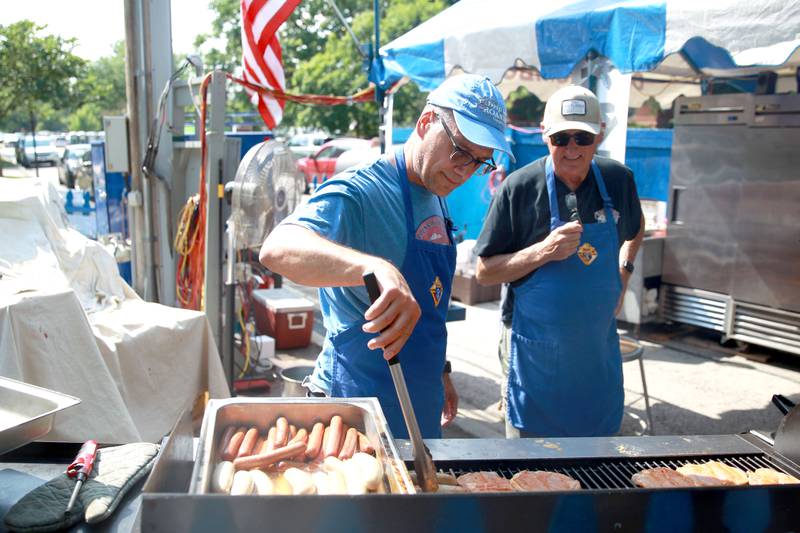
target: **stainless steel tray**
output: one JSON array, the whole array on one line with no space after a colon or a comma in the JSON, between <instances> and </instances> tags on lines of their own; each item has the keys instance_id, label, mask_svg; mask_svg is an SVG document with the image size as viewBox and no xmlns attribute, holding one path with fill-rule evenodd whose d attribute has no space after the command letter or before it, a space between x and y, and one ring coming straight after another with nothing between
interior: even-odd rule
<instances>
[{"instance_id":1,"label":"stainless steel tray","mask_svg":"<svg viewBox=\"0 0 800 533\"><path fill-rule=\"evenodd\" d=\"M375 398L241 398L211 400L206 407L194 466L189 489L190 494L210 494L210 478L217 461L221 438L227 426L231 425L269 428L282 415L292 424L310 429L318 420L327 423L333 415L338 414L348 426L355 427L366 435L376 450L376 456L382 463L385 475L383 487L377 492L407 494L415 492L407 470L397 451L379 404Z\"/></svg>"},{"instance_id":2,"label":"stainless steel tray","mask_svg":"<svg viewBox=\"0 0 800 533\"><path fill-rule=\"evenodd\" d=\"M80 403L78 398L4 377L0 377L0 454L13 450L30 442L39 439L49 433L53 427L56 413Z\"/></svg>"}]
</instances>

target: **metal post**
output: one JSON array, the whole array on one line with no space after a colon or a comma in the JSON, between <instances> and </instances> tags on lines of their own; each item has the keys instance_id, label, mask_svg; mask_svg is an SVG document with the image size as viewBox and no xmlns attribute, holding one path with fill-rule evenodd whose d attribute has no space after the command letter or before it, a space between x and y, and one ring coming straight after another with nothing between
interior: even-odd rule
<instances>
[{"instance_id":1,"label":"metal post","mask_svg":"<svg viewBox=\"0 0 800 533\"><path fill-rule=\"evenodd\" d=\"M386 110L384 106L384 100L385 92L382 87L380 81L375 81L375 97L379 112L379 136L381 153L385 153L387 148L386 143L385 118L386 114ZM380 63L379 49L380 47L380 0L374 0L374 46L372 51L371 68L376 68Z\"/></svg>"},{"instance_id":2,"label":"metal post","mask_svg":"<svg viewBox=\"0 0 800 533\"><path fill-rule=\"evenodd\" d=\"M206 133L207 152L206 171L206 193L207 194L205 240L204 308L217 346L222 352L220 299L221 297L221 260L219 230L221 224L219 187L222 182L222 172L225 149L225 139L224 135L226 100L226 79L223 71L215 71L212 75L209 90L209 121Z\"/></svg>"},{"instance_id":3,"label":"metal post","mask_svg":"<svg viewBox=\"0 0 800 533\"><path fill-rule=\"evenodd\" d=\"M128 208L130 212L130 234L132 241L132 255L131 259L133 288L142 297L145 292L145 276L146 264L144 218L142 195L142 173L141 168L142 158L140 124L138 111L140 98L137 84L139 35L136 29L136 12L135 8L136 0L124 0L125 36L125 74L127 105L127 112L129 124L129 149L131 161L130 169L131 173L130 190L128 194Z\"/></svg>"}]
</instances>

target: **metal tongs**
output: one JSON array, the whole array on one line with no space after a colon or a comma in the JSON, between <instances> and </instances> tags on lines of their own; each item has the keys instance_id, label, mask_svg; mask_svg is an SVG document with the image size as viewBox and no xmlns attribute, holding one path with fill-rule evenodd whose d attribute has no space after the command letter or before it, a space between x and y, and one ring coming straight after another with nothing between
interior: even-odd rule
<instances>
[{"instance_id":1,"label":"metal tongs","mask_svg":"<svg viewBox=\"0 0 800 533\"><path fill-rule=\"evenodd\" d=\"M424 492L435 492L439 489L435 469L430 452L424 444L408 391L400 363L400 357L397 353L388 363L391 374L412 445L414 460L414 467L419 485ZM376 277L371 271L363 275L364 280L370 300L373 304L377 300L381 293Z\"/></svg>"}]
</instances>

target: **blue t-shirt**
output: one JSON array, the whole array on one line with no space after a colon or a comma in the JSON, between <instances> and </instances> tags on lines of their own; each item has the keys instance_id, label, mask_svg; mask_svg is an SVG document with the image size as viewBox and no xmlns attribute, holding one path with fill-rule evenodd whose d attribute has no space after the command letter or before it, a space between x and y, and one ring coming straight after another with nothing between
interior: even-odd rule
<instances>
[{"instance_id":1,"label":"blue t-shirt","mask_svg":"<svg viewBox=\"0 0 800 533\"><path fill-rule=\"evenodd\" d=\"M303 226L330 240L371 255L382 257L401 270L406 250L407 231L401 179L392 156L381 156L372 162L344 171L321 185L307 203L301 205L281 223ZM320 304L324 322L329 337L362 322L364 313L370 304L366 290L363 286L353 287L329 287L320 289ZM447 245L449 241L440 199L425 188L409 182L416 238ZM329 376L320 374L321 370L318 366L312 381L329 391ZM330 349L327 338L323 351Z\"/></svg>"}]
</instances>

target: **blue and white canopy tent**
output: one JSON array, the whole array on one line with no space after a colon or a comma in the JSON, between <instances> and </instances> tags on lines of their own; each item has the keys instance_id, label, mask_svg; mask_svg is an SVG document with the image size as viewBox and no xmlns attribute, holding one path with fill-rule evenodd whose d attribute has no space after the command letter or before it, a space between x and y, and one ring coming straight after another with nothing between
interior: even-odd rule
<instances>
[{"instance_id":1,"label":"blue and white canopy tent","mask_svg":"<svg viewBox=\"0 0 800 533\"><path fill-rule=\"evenodd\" d=\"M498 84L508 68L523 65L535 68L545 79L569 77L576 67L593 53L606 58L622 73L649 72L680 76L723 76L751 74L767 69L792 75L800 62L800 3L782 0L681 0L675 1L637 0L627 1L589 0L550 3L525 0L463 0L381 48L385 80L397 80L405 75L425 90L430 90L442 82L453 69L484 74Z\"/></svg>"},{"instance_id":2,"label":"blue and white canopy tent","mask_svg":"<svg viewBox=\"0 0 800 533\"><path fill-rule=\"evenodd\" d=\"M532 91L544 101L560 84L575 83L593 86L604 105L607 125L606 139L600 149L610 156L624 161L627 115L630 99L637 106L648 96L661 93L660 104L668 106L677 94L699 95L701 79L750 76L769 70L778 74L776 92L797 91L800 61L800 2L781 0L588 0L553 2L526 0L462 0L380 49L382 66L378 80L384 87L406 77L425 91L432 90L453 72L467 72L486 75L501 87L521 69L532 69L543 81ZM670 90L663 86L642 90L643 80L670 81ZM632 90L631 79L633 73L647 73L646 77L638 74ZM391 136L391 113L387 119L387 136Z\"/></svg>"}]
</instances>

